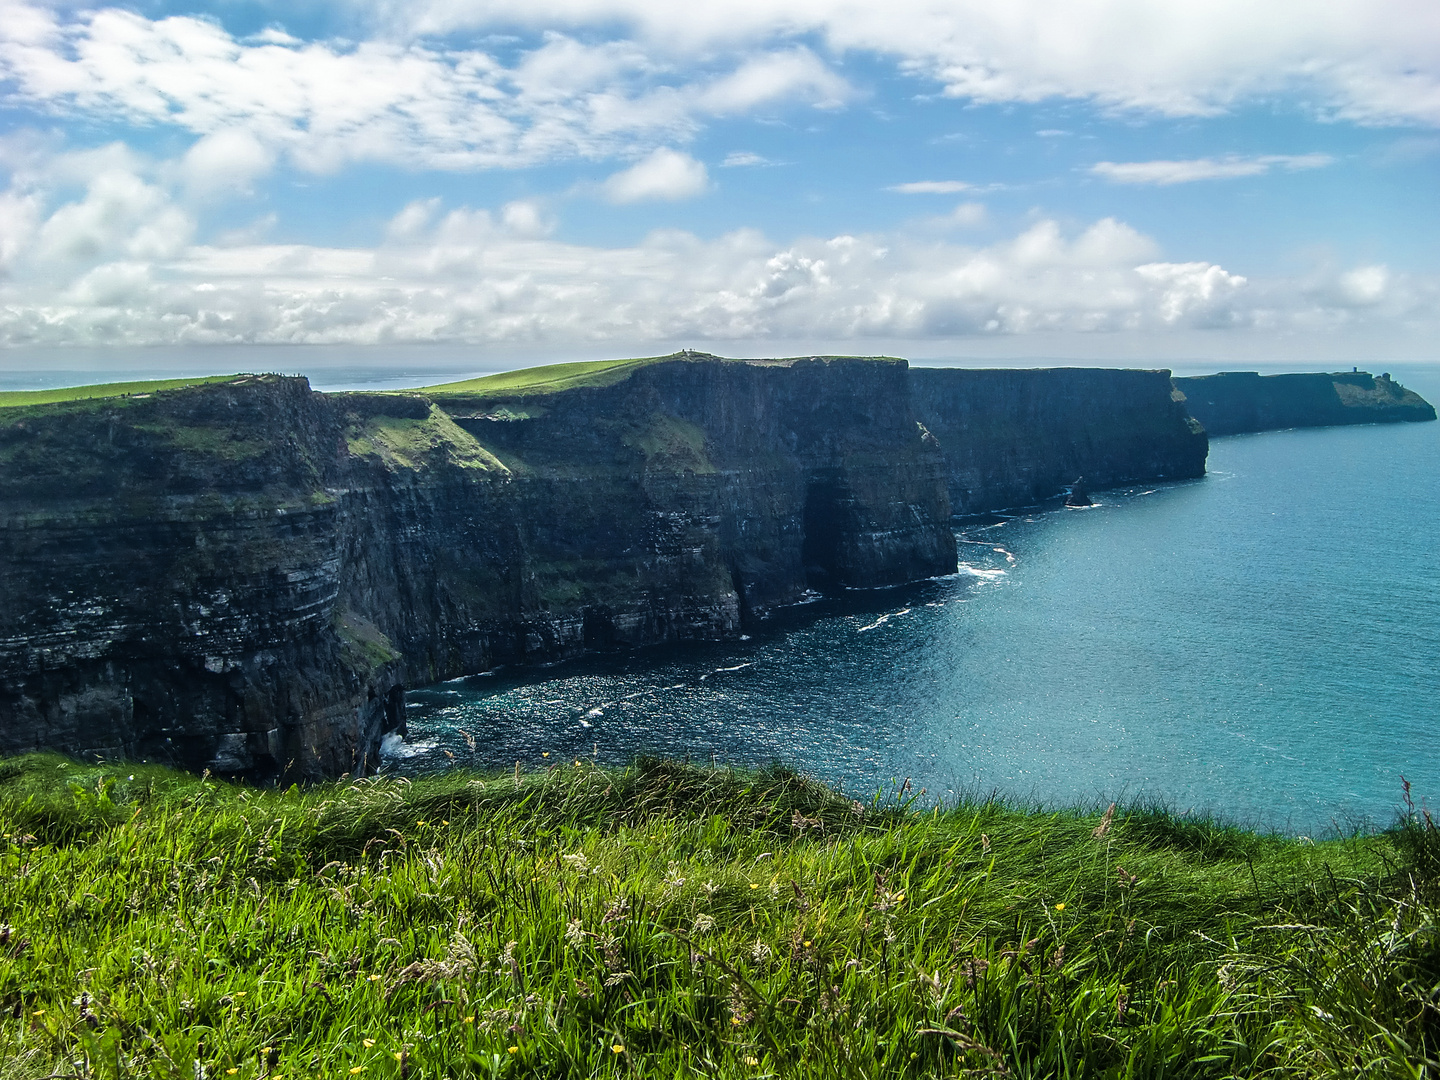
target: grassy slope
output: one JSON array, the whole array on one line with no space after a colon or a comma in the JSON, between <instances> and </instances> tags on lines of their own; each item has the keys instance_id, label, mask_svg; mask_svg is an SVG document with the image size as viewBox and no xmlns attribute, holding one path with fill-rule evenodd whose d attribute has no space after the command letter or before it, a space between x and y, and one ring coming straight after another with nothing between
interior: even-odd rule
<instances>
[{"instance_id":1,"label":"grassy slope","mask_svg":"<svg viewBox=\"0 0 1440 1080\"><path fill-rule=\"evenodd\" d=\"M243 376L236 375L217 376L102 384L46 390L0 392L0 408L52 404L80 400L121 397L129 395L145 394L197 385L230 381Z\"/></svg>"},{"instance_id":2,"label":"grassy slope","mask_svg":"<svg viewBox=\"0 0 1440 1080\"><path fill-rule=\"evenodd\" d=\"M1098 819L969 805L943 814L860 806L785 772L747 774L651 763L616 772L564 761L546 775L365 781L283 792L245 790L146 767L82 766L44 755L0 764L0 922L0 1074L8 1076L300 1077L581 1076L1409 1076L1435 1050L1433 860L1416 860L1407 833L1312 846L1139 813L1123 814L1097 839Z\"/></svg>"},{"instance_id":3,"label":"grassy slope","mask_svg":"<svg viewBox=\"0 0 1440 1080\"><path fill-rule=\"evenodd\" d=\"M443 397L447 395L484 396L522 396L548 394L577 388L609 386L624 380L638 368L666 360L680 358L676 356L567 363L528 368L457 382L426 387L419 391L429 396Z\"/></svg>"},{"instance_id":4,"label":"grassy slope","mask_svg":"<svg viewBox=\"0 0 1440 1080\"><path fill-rule=\"evenodd\" d=\"M458 382L426 387L419 392L442 399L446 395L511 397L541 395L586 387L605 387L622 381L639 368L666 361L689 359L699 361L740 363L697 351L689 354L679 353L659 357L566 363L529 368ZM822 359L860 359L891 363L899 362L898 358L885 356L863 357L843 357L827 356ZM785 364L796 358L776 358L772 360L750 362Z\"/></svg>"}]
</instances>

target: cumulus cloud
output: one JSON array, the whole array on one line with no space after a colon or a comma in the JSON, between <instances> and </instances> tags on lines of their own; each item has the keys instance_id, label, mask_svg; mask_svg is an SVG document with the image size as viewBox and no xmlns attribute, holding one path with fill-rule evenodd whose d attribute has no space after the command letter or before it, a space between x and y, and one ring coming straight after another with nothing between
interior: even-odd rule
<instances>
[{"instance_id":1,"label":"cumulus cloud","mask_svg":"<svg viewBox=\"0 0 1440 1080\"><path fill-rule=\"evenodd\" d=\"M449 207L433 198L401 207L375 247L343 248L266 242L263 228L213 244L193 243L193 223L160 184L114 169L97 173L81 195L53 207L14 189L0 198L0 344L353 343L453 341L574 343L788 339L928 339L1066 332L1180 331L1198 328L1329 327L1429 316L1438 295L1433 284L1371 265L1326 271L1305 282L1253 281L1211 262L1168 262L1152 238L1107 217L1076 231L1046 218L992 244L955 243L943 230L775 239L745 228L709 240L665 230L629 247L599 247L557 241L543 205L523 200L489 208ZM960 204L956 217L979 220L972 204Z\"/></svg>"},{"instance_id":2,"label":"cumulus cloud","mask_svg":"<svg viewBox=\"0 0 1440 1080\"><path fill-rule=\"evenodd\" d=\"M1369 306L1377 304L1384 298L1390 278L1388 268L1382 265L1372 265L1357 268L1342 274L1339 279L1340 289L1345 298L1355 305Z\"/></svg>"},{"instance_id":3,"label":"cumulus cloud","mask_svg":"<svg viewBox=\"0 0 1440 1080\"><path fill-rule=\"evenodd\" d=\"M699 97L700 104L706 109L717 114L741 113L772 102L801 97L822 108L839 106L852 96L851 88L808 49L800 48L759 56L747 61L736 71L704 88Z\"/></svg>"},{"instance_id":4,"label":"cumulus cloud","mask_svg":"<svg viewBox=\"0 0 1440 1080\"><path fill-rule=\"evenodd\" d=\"M1069 98L1172 115L1212 115L1249 100L1291 92L1328 115L1365 123L1440 123L1440 7L1411 0L1337 0L1319 6L1310 0L1214 0L1208 3L1156 3L1152 0L1096 0L1083 4L1057 4L1050 0L954 0L940 5L930 0L797 0L784 4L755 0L683 6L664 0L530 0L522 7L498 0L372 0L372 8L394 28L421 35L475 28L510 27L625 28L653 49L692 55L813 35L834 52L859 51L888 55L917 75L935 80L953 97L996 103Z\"/></svg>"},{"instance_id":5,"label":"cumulus cloud","mask_svg":"<svg viewBox=\"0 0 1440 1080\"><path fill-rule=\"evenodd\" d=\"M115 169L101 173L90 184L83 199L59 207L36 232L35 259L42 266L90 264L113 256L144 260L172 258L185 248L194 230L194 222L182 209L172 204L167 192L129 172Z\"/></svg>"},{"instance_id":6,"label":"cumulus cloud","mask_svg":"<svg viewBox=\"0 0 1440 1080\"><path fill-rule=\"evenodd\" d=\"M1090 168L1094 174L1117 183L1158 185L1163 186L1207 180L1226 179L1263 175L1277 167L1292 171L1320 168L1333 164L1334 158L1321 152L1303 155L1267 155L1247 157L1236 156L1182 160L1160 160L1127 163L1101 162Z\"/></svg>"},{"instance_id":7,"label":"cumulus cloud","mask_svg":"<svg viewBox=\"0 0 1440 1080\"><path fill-rule=\"evenodd\" d=\"M409 168L464 170L531 165L569 158L627 155L692 135L707 118L798 102L828 108L850 96L847 83L808 49L791 45L680 63L658 59L631 41L584 42L552 32L507 65L483 50L378 39L356 43L301 41L275 31L240 41L216 23L183 15L155 20L115 7L64 15L17 0L0 0L0 73L9 103L60 114L178 127L202 136L186 166L196 185L242 187L268 170L281 152L301 169L326 173L358 161L383 161Z\"/></svg>"},{"instance_id":8,"label":"cumulus cloud","mask_svg":"<svg viewBox=\"0 0 1440 1080\"><path fill-rule=\"evenodd\" d=\"M961 202L950 213L931 220L932 224L938 227L976 228L987 223L988 215L985 205L978 202Z\"/></svg>"},{"instance_id":9,"label":"cumulus cloud","mask_svg":"<svg viewBox=\"0 0 1440 1080\"><path fill-rule=\"evenodd\" d=\"M704 193L710 184L705 164L685 154L666 148L659 148L633 166L612 175L602 185L603 194L611 203L624 204L655 200L675 201L691 198Z\"/></svg>"},{"instance_id":10,"label":"cumulus cloud","mask_svg":"<svg viewBox=\"0 0 1440 1080\"><path fill-rule=\"evenodd\" d=\"M212 133L197 141L183 157L181 167L187 186L201 197L250 192L254 182L269 173L274 165L276 156L273 148L260 141L252 132L242 129L226 129Z\"/></svg>"}]
</instances>

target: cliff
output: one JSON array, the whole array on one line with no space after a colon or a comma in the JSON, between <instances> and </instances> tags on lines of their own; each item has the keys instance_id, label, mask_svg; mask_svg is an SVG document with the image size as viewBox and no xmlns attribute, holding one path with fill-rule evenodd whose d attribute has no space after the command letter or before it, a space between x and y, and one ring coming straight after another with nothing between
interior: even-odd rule
<instances>
[{"instance_id":1,"label":"cliff","mask_svg":"<svg viewBox=\"0 0 1440 1080\"><path fill-rule=\"evenodd\" d=\"M943 449L951 505L956 513L977 513L998 508L1033 504L1055 497L1080 476L1091 491L1135 482L1203 476L1208 448L1206 433L1188 417L1172 387L1169 371L1086 369L983 369L916 368L911 371L912 396L918 416Z\"/></svg>"},{"instance_id":2,"label":"cliff","mask_svg":"<svg viewBox=\"0 0 1440 1080\"><path fill-rule=\"evenodd\" d=\"M154 758L254 777L330 775L373 768L380 734L403 726L403 688L507 663L557 660L590 649L738 635L748 622L814 588L886 585L954 571L956 556L941 455L912 415L904 361L824 358L753 363L686 357L622 368L593 365L562 387L501 377L424 394L316 394L299 378L243 377L180 389L0 409L0 754L47 746L73 753Z\"/></svg>"},{"instance_id":3,"label":"cliff","mask_svg":"<svg viewBox=\"0 0 1440 1080\"><path fill-rule=\"evenodd\" d=\"M155 759L257 779L364 773L375 767L381 734L404 727L404 688L506 664L547 662L594 650L737 636L772 609L818 590L895 584L955 571L951 513L1043 500L1083 473L1091 487L1203 472L1205 442L1172 400L1166 372L911 372L902 359L820 357L747 362L687 354L651 360L553 366L413 392L316 394L301 377L241 376L195 383L0 396L0 755L47 747L75 754Z\"/></svg>"},{"instance_id":4,"label":"cliff","mask_svg":"<svg viewBox=\"0 0 1440 1080\"><path fill-rule=\"evenodd\" d=\"M1189 412L1214 436L1298 427L1436 420L1436 410L1419 395L1392 380L1388 373L1376 377L1367 372L1313 373L1262 376L1255 372L1224 372L1209 376L1175 378L1174 385L1184 394Z\"/></svg>"}]
</instances>

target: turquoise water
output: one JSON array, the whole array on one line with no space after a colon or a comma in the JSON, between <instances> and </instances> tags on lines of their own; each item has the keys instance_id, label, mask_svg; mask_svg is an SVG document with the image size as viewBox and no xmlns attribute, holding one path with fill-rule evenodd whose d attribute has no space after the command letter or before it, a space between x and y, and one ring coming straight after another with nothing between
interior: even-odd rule
<instances>
[{"instance_id":1,"label":"turquoise water","mask_svg":"<svg viewBox=\"0 0 1440 1080\"><path fill-rule=\"evenodd\" d=\"M856 593L789 612L752 640L476 676L411 693L409 741L390 760L397 770L420 771L456 764L541 766L582 756L614 764L644 753L751 763L788 762L859 795L908 779L932 797L995 792L1052 806L1143 798L1248 824L1310 834L1390 823L1399 803L1401 776L1440 803L1440 756L1435 750L1440 707L1440 423L1288 431L1215 440L1204 480L1103 493L1095 508L1000 515L958 527L962 564L957 576L902 589ZM1407 382L1436 400L1435 387L1408 371Z\"/></svg>"}]
</instances>

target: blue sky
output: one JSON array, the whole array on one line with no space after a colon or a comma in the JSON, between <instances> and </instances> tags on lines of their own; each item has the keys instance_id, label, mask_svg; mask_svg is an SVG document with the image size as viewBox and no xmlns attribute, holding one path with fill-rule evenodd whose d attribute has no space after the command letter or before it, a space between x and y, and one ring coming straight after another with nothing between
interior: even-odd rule
<instances>
[{"instance_id":1,"label":"blue sky","mask_svg":"<svg viewBox=\"0 0 1440 1080\"><path fill-rule=\"evenodd\" d=\"M556 359L666 351L683 345L739 354L831 350L967 357L1427 360L1434 357L1440 289L1440 6L1415 0L1211 2L1000 0L672 4L661 0L451 0L445 3L219 3L205 11L152 2L112 8L0 0L0 347L38 359L55 347L293 345L474 347Z\"/></svg>"}]
</instances>

